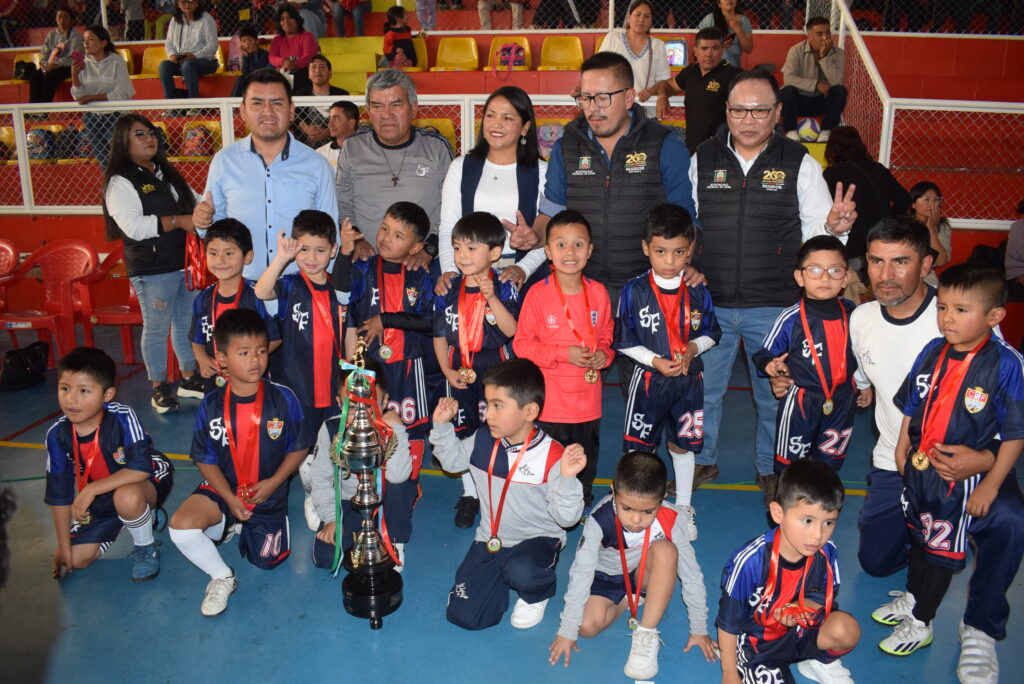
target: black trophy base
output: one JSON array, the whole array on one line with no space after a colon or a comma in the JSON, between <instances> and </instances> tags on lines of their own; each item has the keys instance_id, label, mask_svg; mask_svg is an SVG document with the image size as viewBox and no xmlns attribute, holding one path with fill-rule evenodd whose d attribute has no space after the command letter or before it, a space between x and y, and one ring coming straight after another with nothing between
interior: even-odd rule
<instances>
[{"instance_id":1,"label":"black trophy base","mask_svg":"<svg viewBox=\"0 0 1024 684\"><path fill-rule=\"evenodd\" d=\"M371 629L380 629L383 625L383 617L392 613L400 607L403 599L403 581L401 575L391 567L375 572L352 572L343 579L342 588L344 608L351 615L369 620Z\"/></svg>"}]
</instances>

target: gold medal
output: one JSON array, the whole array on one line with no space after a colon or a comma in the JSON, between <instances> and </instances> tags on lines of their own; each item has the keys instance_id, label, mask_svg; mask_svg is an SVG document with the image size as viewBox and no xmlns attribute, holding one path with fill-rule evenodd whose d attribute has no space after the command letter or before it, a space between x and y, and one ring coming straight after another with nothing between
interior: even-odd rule
<instances>
[{"instance_id":1,"label":"gold medal","mask_svg":"<svg viewBox=\"0 0 1024 684\"><path fill-rule=\"evenodd\" d=\"M500 539L496 536L491 536L486 543L487 550L491 553L497 553L502 547L502 543Z\"/></svg>"},{"instance_id":2,"label":"gold medal","mask_svg":"<svg viewBox=\"0 0 1024 684\"><path fill-rule=\"evenodd\" d=\"M460 378L464 383L468 385L472 384L476 381L477 375L475 371L471 368L463 367L458 370L458 374Z\"/></svg>"},{"instance_id":3,"label":"gold medal","mask_svg":"<svg viewBox=\"0 0 1024 684\"><path fill-rule=\"evenodd\" d=\"M823 413L827 416L831 414L834 408L834 401L830 398L825 400L822 406Z\"/></svg>"},{"instance_id":4,"label":"gold medal","mask_svg":"<svg viewBox=\"0 0 1024 684\"><path fill-rule=\"evenodd\" d=\"M675 352L673 357L675 361L679 361L683 360L684 356L683 352L678 351L676 352Z\"/></svg>"},{"instance_id":5,"label":"gold medal","mask_svg":"<svg viewBox=\"0 0 1024 684\"><path fill-rule=\"evenodd\" d=\"M628 627L631 631L635 631L639 626L639 622L636 617L631 616L627 621Z\"/></svg>"},{"instance_id":6,"label":"gold medal","mask_svg":"<svg viewBox=\"0 0 1024 684\"><path fill-rule=\"evenodd\" d=\"M588 368L584 373L584 380L590 384L594 384L598 382L600 376L597 370L592 368Z\"/></svg>"},{"instance_id":7,"label":"gold medal","mask_svg":"<svg viewBox=\"0 0 1024 684\"><path fill-rule=\"evenodd\" d=\"M92 522L91 513L87 511L82 517L75 522L81 525L88 525Z\"/></svg>"},{"instance_id":8,"label":"gold medal","mask_svg":"<svg viewBox=\"0 0 1024 684\"><path fill-rule=\"evenodd\" d=\"M379 349L379 356L382 360L387 361L393 356L393 352L392 348L388 345L381 345Z\"/></svg>"},{"instance_id":9,"label":"gold medal","mask_svg":"<svg viewBox=\"0 0 1024 684\"><path fill-rule=\"evenodd\" d=\"M215 384L218 388L226 386L227 380L223 375L217 375L215 378Z\"/></svg>"},{"instance_id":10,"label":"gold medal","mask_svg":"<svg viewBox=\"0 0 1024 684\"><path fill-rule=\"evenodd\" d=\"M914 468L920 471L926 470L929 466L929 460L924 451L916 451L913 455L911 461Z\"/></svg>"}]
</instances>

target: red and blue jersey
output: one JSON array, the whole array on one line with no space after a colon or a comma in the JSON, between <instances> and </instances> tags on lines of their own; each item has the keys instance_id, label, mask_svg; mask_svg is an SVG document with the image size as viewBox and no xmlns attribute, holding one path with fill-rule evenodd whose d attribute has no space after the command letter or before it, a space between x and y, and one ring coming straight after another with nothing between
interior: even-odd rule
<instances>
[{"instance_id":1,"label":"red and blue jersey","mask_svg":"<svg viewBox=\"0 0 1024 684\"><path fill-rule=\"evenodd\" d=\"M212 357L214 353L213 337L215 320L226 311L234 307L235 295L223 296L218 293L214 303L214 292L217 285L211 285L203 290L193 301L193 314L189 335L191 343L203 345L207 354ZM256 298L253 281L243 280L241 285L242 291L238 299L237 308L255 310L266 323L269 341L280 340L280 333L276 318L269 314L263 301Z\"/></svg>"},{"instance_id":2,"label":"red and blue jersey","mask_svg":"<svg viewBox=\"0 0 1024 684\"><path fill-rule=\"evenodd\" d=\"M403 270L402 264L384 261L381 268L384 280L383 286L377 282L379 256L375 256L366 261L358 261L352 264L347 326L355 328L360 327L369 319L382 314L402 313L421 318L432 326L434 305L434 282L427 269ZM385 332L386 342L393 352L387 360L379 358L380 343L376 340L367 351L383 363L394 363L410 359L421 358L432 352L432 341L427 333L388 327L385 321Z\"/></svg>"},{"instance_id":3,"label":"red and blue jersey","mask_svg":"<svg viewBox=\"0 0 1024 684\"><path fill-rule=\"evenodd\" d=\"M619 350L642 346L650 350L660 357L669 358L673 356L664 314L652 289L649 271L626 283L621 290L616 321L613 348ZM694 340L705 335L718 343L722 333L716 317L709 290L703 285L689 288L690 301L689 312L685 309L685 299L680 299L679 319L669 323L681 332L679 339ZM696 375L703 371L703 363L699 356L690 362L688 375ZM679 293L679 289L663 290L659 288L663 300L674 299ZM688 337L684 328L689 313L689 324ZM649 371L655 371L652 367L645 367Z\"/></svg>"},{"instance_id":4,"label":"red and blue jersey","mask_svg":"<svg viewBox=\"0 0 1024 684\"><path fill-rule=\"evenodd\" d=\"M264 396L258 432L259 476L259 480L267 479L275 473L289 453L308 449L315 443L316 435L306 433L301 405L295 395L288 387L263 379ZM238 484L224 420L224 406L227 387L221 387L207 394L200 404L191 449L191 458L198 464L217 465L221 470L233 491ZM238 451L247 452L254 447L246 442L256 396L240 397L232 394L231 401L232 415L230 420ZM287 505L288 486L277 488L267 501L255 507L257 511L266 511Z\"/></svg>"},{"instance_id":5,"label":"red and blue jersey","mask_svg":"<svg viewBox=\"0 0 1024 684\"><path fill-rule=\"evenodd\" d=\"M152 481L158 482L173 474L173 468L165 455L156 450L131 407L117 402L104 403L103 415L98 432L78 437L79 449L81 455L79 475L86 472L86 453L94 453L93 441L99 439L99 453L88 469L90 482L100 480L124 468L148 473ZM72 504L76 496L76 478L72 431L73 424L63 416L47 431L46 444L48 453L46 483L44 499L46 504L54 506L67 506Z\"/></svg>"},{"instance_id":6,"label":"red and blue jersey","mask_svg":"<svg viewBox=\"0 0 1024 684\"><path fill-rule=\"evenodd\" d=\"M463 275L453 279L449 291L445 296L436 298L435 302L433 332L433 337L444 337L453 351L452 367L456 368L465 364L460 362L459 349L459 326L460 322L459 297ZM480 352L505 349L507 359L512 356L510 343L512 339L501 331L489 306L485 306L483 321L483 334ZM510 282L500 282L497 278L497 271L492 269L491 274L499 300L514 318L518 318L520 302L518 288ZM466 296L478 295L479 289L475 287L466 287Z\"/></svg>"}]
</instances>

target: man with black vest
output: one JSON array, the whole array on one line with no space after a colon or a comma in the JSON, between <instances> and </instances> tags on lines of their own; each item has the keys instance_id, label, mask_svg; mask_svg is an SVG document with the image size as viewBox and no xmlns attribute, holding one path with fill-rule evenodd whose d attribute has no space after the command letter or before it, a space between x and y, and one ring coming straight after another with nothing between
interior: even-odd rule
<instances>
[{"instance_id":1,"label":"man with black vest","mask_svg":"<svg viewBox=\"0 0 1024 684\"><path fill-rule=\"evenodd\" d=\"M758 421L755 437L757 482L764 492L766 506L774 498L778 477L773 471L776 402L767 379L758 378L751 359L782 310L798 301L800 293L792 276L801 243L814 235L831 234L844 239L856 216L852 185L844 195L840 184L833 202L819 165L802 145L782 136L776 129L781 108L777 83L765 71L751 70L739 75L732 80L726 105L726 125L698 147L690 171L702 234L694 264L706 277L722 330L721 343L704 354L704 449L696 456L695 487L718 476L717 445L724 396L742 339L748 360Z\"/></svg>"}]
</instances>

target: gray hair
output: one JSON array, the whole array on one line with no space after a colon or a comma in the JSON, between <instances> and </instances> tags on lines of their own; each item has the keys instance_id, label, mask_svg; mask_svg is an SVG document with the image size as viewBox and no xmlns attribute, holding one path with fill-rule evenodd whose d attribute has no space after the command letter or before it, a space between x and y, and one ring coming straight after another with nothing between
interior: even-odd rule
<instances>
[{"instance_id":1,"label":"gray hair","mask_svg":"<svg viewBox=\"0 0 1024 684\"><path fill-rule=\"evenodd\" d=\"M411 78L407 74L396 68L390 68L385 70L376 72L367 80L366 89L366 104L368 107L370 103L369 99L371 91L376 90L386 90L396 86L401 87L405 90L410 105L415 105L417 102L417 97L415 85Z\"/></svg>"}]
</instances>

